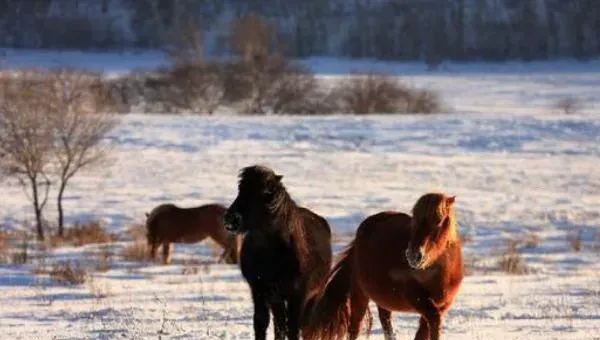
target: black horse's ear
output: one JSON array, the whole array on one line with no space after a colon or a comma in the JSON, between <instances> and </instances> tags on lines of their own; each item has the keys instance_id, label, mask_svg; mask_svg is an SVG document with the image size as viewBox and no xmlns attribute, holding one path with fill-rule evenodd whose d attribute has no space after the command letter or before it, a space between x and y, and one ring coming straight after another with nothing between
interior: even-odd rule
<instances>
[{"instance_id":1,"label":"black horse's ear","mask_svg":"<svg viewBox=\"0 0 600 340\"><path fill-rule=\"evenodd\" d=\"M146 219L147 218L150 216L148 212L145 212Z\"/></svg>"},{"instance_id":2,"label":"black horse's ear","mask_svg":"<svg viewBox=\"0 0 600 340\"><path fill-rule=\"evenodd\" d=\"M276 182L280 183L283 177L283 175L275 175Z\"/></svg>"}]
</instances>

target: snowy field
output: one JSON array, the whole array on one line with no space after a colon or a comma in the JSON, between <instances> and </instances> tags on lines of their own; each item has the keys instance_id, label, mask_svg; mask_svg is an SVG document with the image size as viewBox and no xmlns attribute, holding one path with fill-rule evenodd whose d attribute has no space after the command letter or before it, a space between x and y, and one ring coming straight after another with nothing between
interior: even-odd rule
<instances>
[{"instance_id":1,"label":"snowy field","mask_svg":"<svg viewBox=\"0 0 600 340\"><path fill-rule=\"evenodd\" d=\"M466 277L461 292L444 325L444 340L475 339L600 339L600 117L596 100L600 97L600 62L582 64L561 62L524 65L448 65L451 71L419 72L419 65L371 64L398 74L407 73L413 83L436 88L457 113L426 116L363 117L341 116L315 117L220 117L125 115L119 128L109 137L115 148L113 165L75 177L65 200L69 222L101 219L110 231L122 236L127 228L143 221L143 214L162 202L173 202L187 207L216 201L227 205L235 198L238 169L249 164L264 163L284 175L284 183L295 200L325 216L334 228L336 253L347 241L360 221L369 214L388 209L408 211L421 193L437 190L457 196L457 218L467 241L463 250L471 275ZM252 305L248 289L235 265L214 264L210 245L175 246L173 265L126 262L118 255L127 242L107 244L56 248L33 255L33 262L25 265L0 265L0 339L252 339ZM92 265L107 251L112 253L109 271L95 273L81 286L64 286L33 272L36 267L58 261L77 260ZM11 180L0 181L0 222L6 228L18 230L22 221L31 221L30 207L22 190ZM590 98L585 111L577 115L549 114L548 105L555 96L574 93ZM530 270L527 275L510 275L499 270L498 261L507 248L507 240L522 241L517 248ZM413 339L418 323L416 315L394 313L394 325L398 339ZM336 73L343 65L321 59L312 63L320 73ZM583 249L574 252L569 236L580 235ZM370 339L383 339L377 318ZM53 220L55 207L50 201L46 217Z\"/></svg>"}]
</instances>

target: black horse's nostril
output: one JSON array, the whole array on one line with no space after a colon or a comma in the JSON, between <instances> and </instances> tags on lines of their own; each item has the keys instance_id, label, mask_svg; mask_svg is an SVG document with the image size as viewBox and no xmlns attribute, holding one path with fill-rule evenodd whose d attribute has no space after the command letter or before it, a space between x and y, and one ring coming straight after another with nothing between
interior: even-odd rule
<instances>
[{"instance_id":1,"label":"black horse's nostril","mask_svg":"<svg viewBox=\"0 0 600 340\"><path fill-rule=\"evenodd\" d=\"M241 217L239 214L235 213L226 213L223 218L224 225L227 230L233 230L238 229L241 223Z\"/></svg>"}]
</instances>

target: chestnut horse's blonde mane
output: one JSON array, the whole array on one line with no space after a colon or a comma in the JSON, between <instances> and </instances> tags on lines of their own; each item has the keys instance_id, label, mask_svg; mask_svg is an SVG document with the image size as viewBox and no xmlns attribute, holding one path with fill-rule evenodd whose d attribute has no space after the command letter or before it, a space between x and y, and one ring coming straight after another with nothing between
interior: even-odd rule
<instances>
[{"instance_id":1,"label":"chestnut horse's blonde mane","mask_svg":"<svg viewBox=\"0 0 600 340\"><path fill-rule=\"evenodd\" d=\"M447 237L448 244L454 244L459 240L458 231L454 208L452 204L447 201L452 198L442 193L428 193L421 196L415 204L412 210L413 220L417 222L421 221L440 220L446 217L448 218L449 228L449 233Z\"/></svg>"}]
</instances>

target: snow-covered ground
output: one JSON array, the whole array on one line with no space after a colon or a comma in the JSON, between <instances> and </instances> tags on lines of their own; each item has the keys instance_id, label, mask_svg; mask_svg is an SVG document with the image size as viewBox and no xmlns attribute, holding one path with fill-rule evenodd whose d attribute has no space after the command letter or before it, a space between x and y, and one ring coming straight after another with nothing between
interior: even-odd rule
<instances>
[{"instance_id":1,"label":"snow-covered ground","mask_svg":"<svg viewBox=\"0 0 600 340\"><path fill-rule=\"evenodd\" d=\"M578 64L559 62L545 64L490 66L448 65L452 71L418 72L419 65L379 65L391 71L406 68L415 84L434 84L459 113L423 116L223 117L124 115L120 127L109 136L115 147L113 165L77 176L68 190L65 202L69 222L100 218L112 232L122 235L129 226L143 221L144 212L161 203L170 201L186 207L211 202L230 203L236 194L237 171L242 167L254 163L267 164L283 175L285 185L296 200L328 218L336 234L335 251L340 250L364 216L386 209L408 211L420 194L438 189L457 196L457 211L461 232L471 240L464 245L465 258L473 273L466 278L460 294L444 325L444 339L600 339L600 173L600 117L591 105L586 113L575 115L548 114L547 105L556 94L581 93L598 99L600 63ZM127 242L117 242L107 246L113 254L109 271L96 273L82 286L66 287L53 282L47 276L31 274L44 258L45 264L72 259L94 264L105 250L101 246L61 247L45 252L26 265L0 265L0 339L252 339L252 305L248 289L235 266L220 264L198 264L214 261L209 245L175 246L173 266L126 262L118 255ZM0 182L0 224L17 230L23 221L32 219L25 193L11 180ZM513 276L499 271L497 263L509 240L525 241L533 234L538 240L517 248L532 271L526 275ZM412 339L418 323L416 316L396 313L393 322L399 339ZM567 238L580 230L584 249L576 253ZM376 319L371 339L383 339L380 324ZM54 205L49 202L46 217L54 219ZM489 114L463 113L480 110Z\"/></svg>"},{"instance_id":2,"label":"snow-covered ground","mask_svg":"<svg viewBox=\"0 0 600 340\"><path fill-rule=\"evenodd\" d=\"M600 116L431 115L429 116L292 118L288 117L248 118L219 118L127 115L111 138L116 142L114 166L75 178L66 201L70 222L91 217L103 219L114 233L122 234L156 204L168 201L188 206L217 201L228 204L236 195L236 174L240 167L255 163L266 163L284 175L285 184L295 199L327 217L341 240L335 244L337 251L365 215L387 209L409 210L416 198L426 191L439 190L458 195L458 215L462 232L472 239L464 248L475 275L469 276L445 326L446 339L592 339L600 329L600 251L594 249L600 242L594 239L600 230L600 175L595 171L600 155ZM192 260L208 260L208 246L176 246L174 266L125 264L117 257L123 244L113 245L115 269L96 274L92 282L73 289L54 284L44 277L31 275L32 266L0 266L0 306L11 306L0 309L1 339L100 338L156 338L161 329L174 338L251 338L251 300L246 286L234 265L203 265L197 274L182 274ZM539 246L519 248L532 273L525 276L512 276L499 272L496 264L507 239L524 240L529 233L539 236ZM29 217L28 205L20 188L5 181L1 194L3 220L13 225ZM82 248L59 248L51 252L47 261L94 258L95 245ZM394 319L398 333L409 339L417 324L414 316L398 314ZM583 251L574 253L566 239L570 231L582 229ZM374 339L380 338L380 326L376 321ZM48 217L53 217L51 204Z\"/></svg>"}]
</instances>

